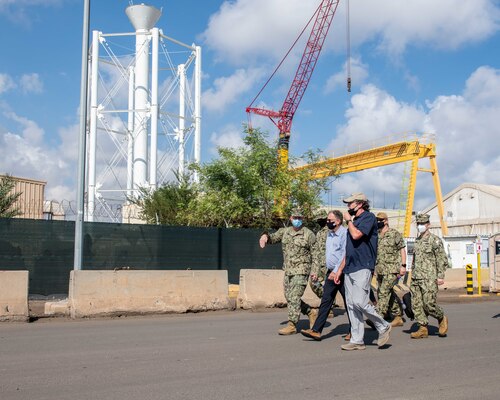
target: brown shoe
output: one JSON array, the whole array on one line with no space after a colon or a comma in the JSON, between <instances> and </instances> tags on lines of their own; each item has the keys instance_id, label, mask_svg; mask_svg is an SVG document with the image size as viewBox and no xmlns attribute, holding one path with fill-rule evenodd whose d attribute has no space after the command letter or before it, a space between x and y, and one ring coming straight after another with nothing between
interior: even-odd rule
<instances>
[{"instance_id":1,"label":"brown shoe","mask_svg":"<svg viewBox=\"0 0 500 400\"><path fill-rule=\"evenodd\" d=\"M289 321L287 325L283 328L282 328L278 331L279 335L289 335L296 334L297 332L295 323Z\"/></svg>"},{"instance_id":2,"label":"brown shoe","mask_svg":"<svg viewBox=\"0 0 500 400\"><path fill-rule=\"evenodd\" d=\"M428 336L428 330L427 326L421 325L420 325L419 329L415 332L411 333L411 338L418 339L423 338L427 338Z\"/></svg>"},{"instance_id":3,"label":"brown shoe","mask_svg":"<svg viewBox=\"0 0 500 400\"><path fill-rule=\"evenodd\" d=\"M377 344L379 348L384 346L388 341L390 337L391 329L392 331L392 326L389 324L385 331L384 331L381 333L379 333Z\"/></svg>"},{"instance_id":4,"label":"brown shoe","mask_svg":"<svg viewBox=\"0 0 500 400\"><path fill-rule=\"evenodd\" d=\"M351 333L349 332L348 334L344 336L344 340L346 341L350 341L351 337Z\"/></svg>"},{"instance_id":5,"label":"brown shoe","mask_svg":"<svg viewBox=\"0 0 500 400\"><path fill-rule=\"evenodd\" d=\"M310 329L312 329L317 318L318 314L318 310L316 309L311 309L308 315L309 319L310 327Z\"/></svg>"},{"instance_id":6,"label":"brown shoe","mask_svg":"<svg viewBox=\"0 0 500 400\"><path fill-rule=\"evenodd\" d=\"M404 321L402 317L400 316L396 316L391 323L392 328L393 327L397 327L402 326L404 325Z\"/></svg>"},{"instance_id":7,"label":"brown shoe","mask_svg":"<svg viewBox=\"0 0 500 400\"><path fill-rule=\"evenodd\" d=\"M309 338L313 339L317 341L321 341L321 334L311 329L307 329L305 330L301 330L301 334Z\"/></svg>"},{"instance_id":8,"label":"brown shoe","mask_svg":"<svg viewBox=\"0 0 500 400\"><path fill-rule=\"evenodd\" d=\"M348 351L357 350L365 350L365 348L366 348L364 344L348 343L343 345L342 344L341 349L344 350Z\"/></svg>"},{"instance_id":9,"label":"brown shoe","mask_svg":"<svg viewBox=\"0 0 500 400\"><path fill-rule=\"evenodd\" d=\"M439 321L439 329L438 334L440 337L444 337L447 335L448 327L448 320L446 316L442 316L444 317Z\"/></svg>"}]
</instances>

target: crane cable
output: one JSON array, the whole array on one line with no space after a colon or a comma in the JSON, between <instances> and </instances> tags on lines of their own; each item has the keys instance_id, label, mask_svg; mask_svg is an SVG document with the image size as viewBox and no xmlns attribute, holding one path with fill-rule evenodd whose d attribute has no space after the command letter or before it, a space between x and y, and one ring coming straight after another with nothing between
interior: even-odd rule
<instances>
[{"instance_id":1,"label":"crane cable","mask_svg":"<svg viewBox=\"0 0 500 400\"><path fill-rule=\"evenodd\" d=\"M346 43L347 59L346 63L347 83L347 90L350 94L351 90L351 82L352 84L351 75L351 60L350 37L350 13L349 0L346 0Z\"/></svg>"},{"instance_id":2,"label":"crane cable","mask_svg":"<svg viewBox=\"0 0 500 400\"><path fill-rule=\"evenodd\" d=\"M322 3L318 7L294 42L276 68L272 74L261 89L257 94L248 107L251 107L256 100L260 95L265 88L276 73L297 43L304 33L314 18L319 12Z\"/></svg>"}]
</instances>

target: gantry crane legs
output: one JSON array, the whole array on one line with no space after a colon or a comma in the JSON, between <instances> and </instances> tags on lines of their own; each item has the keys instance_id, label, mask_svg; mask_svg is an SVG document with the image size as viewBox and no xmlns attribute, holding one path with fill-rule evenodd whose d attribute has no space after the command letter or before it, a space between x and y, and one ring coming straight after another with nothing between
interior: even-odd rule
<instances>
[{"instance_id":1,"label":"gantry crane legs","mask_svg":"<svg viewBox=\"0 0 500 400\"><path fill-rule=\"evenodd\" d=\"M409 182L405 216L404 232L403 233L405 237L409 237L414 200L416 179L417 171L428 172L432 173L435 194L443 237L448 234L447 224L444 218L444 211L441 188L436 160L435 143L422 144L418 139L417 140L403 141L349 154L342 156L328 159L317 163L305 165L295 169L298 170L312 170L311 179L318 179L336 175L343 174L405 162L411 161L411 169ZM423 158L429 158L430 164L430 169L418 168L418 161Z\"/></svg>"}]
</instances>

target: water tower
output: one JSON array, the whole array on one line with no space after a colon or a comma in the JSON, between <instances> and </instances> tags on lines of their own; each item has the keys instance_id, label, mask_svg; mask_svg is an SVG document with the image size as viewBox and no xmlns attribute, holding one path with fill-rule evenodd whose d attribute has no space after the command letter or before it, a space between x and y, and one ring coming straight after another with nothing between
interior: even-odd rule
<instances>
[{"instance_id":1,"label":"water tower","mask_svg":"<svg viewBox=\"0 0 500 400\"><path fill-rule=\"evenodd\" d=\"M89 98L90 112L87 166L86 221L122 221L122 206L129 207L128 199L139 196L145 190L155 189L160 185L172 180L176 170L182 176L188 163L200 163L201 115L201 48L193 44L188 45L163 34L162 30L154 26L161 17L161 11L149 5L141 4L128 6L125 11L135 31L131 33L104 33L93 30L90 63L90 77Z\"/></svg>"}]
</instances>

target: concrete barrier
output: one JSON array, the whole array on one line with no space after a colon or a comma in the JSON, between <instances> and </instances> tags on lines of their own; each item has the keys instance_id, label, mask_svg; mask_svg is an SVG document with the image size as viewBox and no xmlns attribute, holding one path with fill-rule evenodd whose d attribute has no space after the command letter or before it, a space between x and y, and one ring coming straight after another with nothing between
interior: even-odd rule
<instances>
[{"instance_id":1,"label":"concrete barrier","mask_svg":"<svg viewBox=\"0 0 500 400\"><path fill-rule=\"evenodd\" d=\"M29 271L0 271L0 321L29 321L28 292Z\"/></svg>"},{"instance_id":2,"label":"concrete barrier","mask_svg":"<svg viewBox=\"0 0 500 400\"><path fill-rule=\"evenodd\" d=\"M441 290L448 289L453 289L466 288L466 268L453 268L451 269L447 269L445 275L445 283L439 287ZM489 287L490 283L489 276L489 268L481 268L481 287ZM474 287L478 287L477 274L477 268L473 267L473 277Z\"/></svg>"},{"instance_id":3,"label":"concrete barrier","mask_svg":"<svg viewBox=\"0 0 500 400\"><path fill-rule=\"evenodd\" d=\"M256 269L241 269L240 276L239 293L237 299L237 307L245 309L254 309L263 308L282 307L286 306L286 302L283 289L283 283L284 271L280 270ZM455 268L446 270L444 285L439 286L440 290L466 288L466 275L465 268ZM308 286L302 299L314 307L319 307L320 301ZM482 286L489 286L489 269L483 267L481 270ZM474 281L474 287L477 287L477 269L473 269ZM338 295L336 301L339 305L344 306L340 295Z\"/></svg>"},{"instance_id":4,"label":"concrete barrier","mask_svg":"<svg viewBox=\"0 0 500 400\"><path fill-rule=\"evenodd\" d=\"M286 300L284 296L283 282L284 276L284 270L255 269L241 269L240 273L239 292L237 300L237 308L252 309L278 307L282 307L286 306ZM320 300L312 291L308 285L304 294L303 299L305 302L314 307L319 307Z\"/></svg>"},{"instance_id":5,"label":"concrete barrier","mask_svg":"<svg viewBox=\"0 0 500 400\"><path fill-rule=\"evenodd\" d=\"M69 304L71 318L108 315L163 313L181 313L189 311L200 311L224 309L229 308L227 271L197 271L123 270L116 271L71 271L69 293Z\"/></svg>"}]
</instances>

